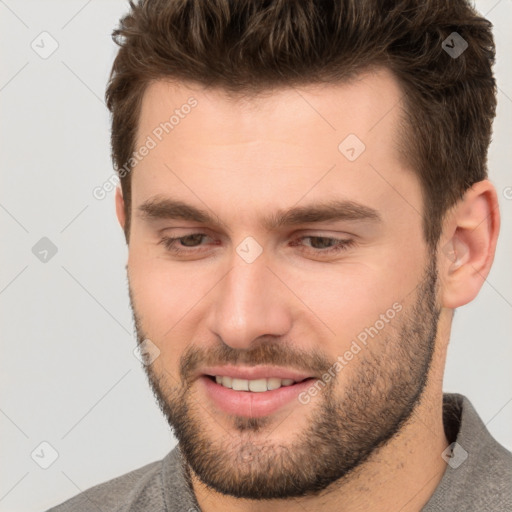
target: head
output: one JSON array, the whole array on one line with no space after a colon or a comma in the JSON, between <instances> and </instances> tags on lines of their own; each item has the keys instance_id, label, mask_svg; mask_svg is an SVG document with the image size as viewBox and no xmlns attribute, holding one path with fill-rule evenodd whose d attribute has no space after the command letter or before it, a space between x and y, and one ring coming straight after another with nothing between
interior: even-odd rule
<instances>
[{"instance_id":1,"label":"head","mask_svg":"<svg viewBox=\"0 0 512 512\"><path fill-rule=\"evenodd\" d=\"M489 24L464 1L383 2L373 1L178 1L148 0L133 4L114 34L120 46L106 94L112 116L112 155L122 183L116 197L117 213L129 246L128 275L138 341L149 339L158 356L146 366L150 382L191 467L203 481L220 492L246 498L271 498L299 496L321 491L362 464L405 427L428 390L440 393L439 381L430 377L442 367L439 326L443 314L473 299L490 267L498 230L497 199L487 178L486 157L495 110L494 47ZM221 410L209 394L212 384L205 369L223 365L289 368L311 379L298 398L270 413ZM469 46L454 59L441 44L456 30ZM455 267L447 257L446 246L460 256ZM480 226L486 216L492 220L490 229Z\"/></svg>"}]
</instances>

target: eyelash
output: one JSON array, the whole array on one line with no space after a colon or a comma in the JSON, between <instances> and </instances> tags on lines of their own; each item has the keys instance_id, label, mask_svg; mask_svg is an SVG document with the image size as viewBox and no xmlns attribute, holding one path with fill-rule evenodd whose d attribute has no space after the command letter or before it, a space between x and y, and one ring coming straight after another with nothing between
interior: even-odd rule
<instances>
[{"instance_id":1,"label":"eyelash","mask_svg":"<svg viewBox=\"0 0 512 512\"><path fill-rule=\"evenodd\" d=\"M320 249L308 248L317 254L333 254L345 251L355 245L355 241L351 239L342 239L327 237L310 235L308 236L300 237L298 240L309 238L314 238L327 240L335 242L334 246L324 249ZM180 237L162 237L159 243L163 245L170 253L177 255L184 255L193 253L197 247L193 247L188 250L184 250L179 248L175 245L178 241L198 235L205 237L209 236L203 233L194 233Z\"/></svg>"}]
</instances>

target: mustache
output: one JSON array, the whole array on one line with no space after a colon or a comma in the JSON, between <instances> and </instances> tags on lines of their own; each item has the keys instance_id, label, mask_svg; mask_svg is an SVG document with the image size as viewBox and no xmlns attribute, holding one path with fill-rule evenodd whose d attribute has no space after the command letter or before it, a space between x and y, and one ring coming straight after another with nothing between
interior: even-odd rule
<instances>
[{"instance_id":1,"label":"mustache","mask_svg":"<svg viewBox=\"0 0 512 512\"><path fill-rule=\"evenodd\" d=\"M190 382L201 367L208 366L237 365L249 366L268 365L285 367L309 374L323 374L332 366L332 362L324 355L317 351L306 351L281 342L272 341L270 342L262 342L252 349L248 350L235 349L221 342L217 345L208 349L197 345L190 345L184 352L180 360L180 377L185 382Z\"/></svg>"}]
</instances>

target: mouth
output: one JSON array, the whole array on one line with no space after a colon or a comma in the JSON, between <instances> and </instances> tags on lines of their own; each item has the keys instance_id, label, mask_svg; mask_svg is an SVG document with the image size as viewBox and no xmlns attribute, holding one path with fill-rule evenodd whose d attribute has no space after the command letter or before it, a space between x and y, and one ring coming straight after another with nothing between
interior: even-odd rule
<instances>
[{"instance_id":1,"label":"mouth","mask_svg":"<svg viewBox=\"0 0 512 512\"><path fill-rule=\"evenodd\" d=\"M256 393L260 393L279 389L283 387L293 386L293 385L314 379L313 377L305 378L300 380L286 379L275 377L255 379L247 379L233 378L229 376L209 375L204 375L213 382L226 388L236 391L244 391Z\"/></svg>"},{"instance_id":2,"label":"mouth","mask_svg":"<svg viewBox=\"0 0 512 512\"><path fill-rule=\"evenodd\" d=\"M254 379L243 379L226 376L204 374L198 380L201 392L205 394L209 402L217 409L232 416L261 417L270 415L283 408L298 407L304 407L303 403L299 399L300 395L305 392L314 384L317 379L313 377L304 378L300 380L284 379L273 377Z\"/></svg>"}]
</instances>

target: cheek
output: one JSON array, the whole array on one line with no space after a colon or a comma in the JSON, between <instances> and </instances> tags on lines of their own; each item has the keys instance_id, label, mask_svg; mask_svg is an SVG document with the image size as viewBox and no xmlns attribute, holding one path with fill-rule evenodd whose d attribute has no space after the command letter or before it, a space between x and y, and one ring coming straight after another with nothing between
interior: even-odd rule
<instances>
[{"instance_id":1,"label":"cheek","mask_svg":"<svg viewBox=\"0 0 512 512\"><path fill-rule=\"evenodd\" d=\"M377 329L382 327L382 315L389 321L394 323L397 310L401 310L408 297L417 284L412 272L403 267L392 265L385 267L381 262L380 266L376 264L342 264L328 271L318 271L312 279L302 278L298 280L294 291L308 307L308 317L321 322L332 335L325 338L332 340L329 350L335 356L347 349L353 339L373 326L378 322ZM385 322L385 327L390 322Z\"/></svg>"},{"instance_id":2,"label":"cheek","mask_svg":"<svg viewBox=\"0 0 512 512\"><path fill-rule=\"evenodd\" d=\"M131 247L128 262L131 286L136 298L138 307L155 320L159 318L166 318L166 323L170 325L174 318L183 316L184 312L191 307L190 301L197 295L201 293L207 285L204 279L205 272L201 277L197 271L197 267L178 262L172 261L161 254L161 250L154 247L154 243L148 242Z\"/></svg>"},{"instance_id":3,"label":"cheek","mask_svg":"<svg viewBox=\"0 0 512 512\"><path fill-rule=\"evenodd\" d=\"M160 362L164 361L167 367L173 364L172 361L177 361L190 342L198 338L201 319L204 315L203 299L218 280L216 272L195 269L182 263L181 264L148 254L144 251L130 250L128 269L134 305L139 316L144 334L157 345L163 357Z\"/></svg>"}]
</instances>

